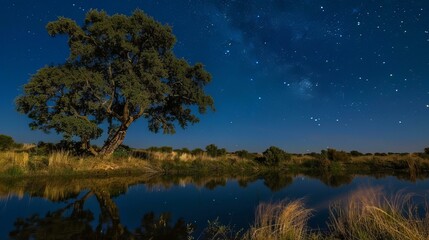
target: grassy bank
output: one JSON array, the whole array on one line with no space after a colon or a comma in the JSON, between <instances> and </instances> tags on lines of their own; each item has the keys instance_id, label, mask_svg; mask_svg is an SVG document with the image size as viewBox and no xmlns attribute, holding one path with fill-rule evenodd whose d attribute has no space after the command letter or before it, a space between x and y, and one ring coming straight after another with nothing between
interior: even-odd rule
<instances>
[{"instance_id":1,"label":"grassy bank","mask_svg":"<svg viewBox=\"0 0 429 240\"><path fill-rule=\"evenodd\" d=\"M60 150L43 153L26 150L18 151L6 151L0 152L0 177L47 176L88 175L101 174L126 175L132 173L155 173L177 175L231 174L246 175L253 175L275 170L290 173L304 173L308 175L319 175L323 172L335 175L354 174L371 174L379 172L401 173L415 179L422 175L426 176L429 171L429 159L417 154L397 154L352 156L338 159L329 159L320 154L312 155L287 155L286 159L280 159L274 164L263 159L265 155L251 154L243 156L236 153L225 153L220 156L210 156L205 151L193 154L173 151L169 152L147 151L138 150L119 153L107 158L103 158L91 156L77 156L68 151Z\"/></svg>"}]
</instances>

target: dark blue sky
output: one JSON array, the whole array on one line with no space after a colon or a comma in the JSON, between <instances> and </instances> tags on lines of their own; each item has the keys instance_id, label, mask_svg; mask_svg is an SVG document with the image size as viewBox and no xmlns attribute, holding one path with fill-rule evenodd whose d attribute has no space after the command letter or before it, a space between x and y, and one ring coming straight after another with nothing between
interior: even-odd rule
<instances>
[{"instance_id":1,"label":"dark blue sky","mask_svg":"<svg viewBox=\"0 0 429 240\"><path fill-rule=\"evenodd\" d=\"M379 0L375 1L303 0L238 0L234 1L196 0L72 1L10 1L2 1L0 13L0 77L2 85L0 89L0 133L10 135L20 142L56 141L61 138L54 134L47 135L39 131L31 131L28 126L29 119L15 111L14 100L22 91L23 86L38 69L48 64L62 63L69 56L65 37L50 38L46 32L45 25L59 16L69 17L81 24L88 9L104 9L110 14L120 13L130 15L135 8L140 8L160 22L171 25L178 41L174 52L192 63L203 62L214 80L205 90L215 98L216 111L201 116L201 122L184 130L179 129L175 135L154 134L147 130L147 123L142 119L131 127L125 141L129 146L142 147L168 145L175 147L203 147L212 143L229 150L246 149L260 152L272 144L292 152L318 151L327 147L348 150L356 149L364 152L385 151L420 151L429 144L429 1Z\"/></svg>"}]
</instances>

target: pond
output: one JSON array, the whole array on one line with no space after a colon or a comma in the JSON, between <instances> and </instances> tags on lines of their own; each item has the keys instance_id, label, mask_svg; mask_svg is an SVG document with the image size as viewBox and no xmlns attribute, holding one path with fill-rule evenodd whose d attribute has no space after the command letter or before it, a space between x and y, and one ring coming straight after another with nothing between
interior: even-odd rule
<instances>
[{"instance_id":1,"label":"pond","mask_svg":"<svg viewBox=\"0 0 429 240\"><path fill-rule=\"evenodd\" d=\"M385 193L390 194L400 191L425 196L429 189L429 179L404 176L374 175L337 175L326 174L311 176L302 174L292 175L281 173L271 173L254 176L159 176L155 175L145 176L54 179L0 179L0 239L14 238L19 239L33 238L42 239L49 235L53 239L97 238L125 237L133 235L145 239L155 236L164 236L156 239L172 239L186 235L192 225L194 230L192 234L197 240L209 221L217 220L238 230L248 228L254 221L256 208L259 203L286 200L302 199L307 207L314 210L309 221L309 227L323 230L327 228L330 204L345 198L354 191L370 188L382 188Z\"/></svg>"}]
</instances>

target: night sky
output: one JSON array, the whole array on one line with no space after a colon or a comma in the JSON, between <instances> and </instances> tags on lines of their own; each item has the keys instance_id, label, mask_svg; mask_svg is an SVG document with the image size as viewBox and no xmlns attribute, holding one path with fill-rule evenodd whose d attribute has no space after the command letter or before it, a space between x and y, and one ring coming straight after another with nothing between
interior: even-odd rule
<instances>
[{"instance_id":1,"label":"night sky","mask_svg":"<svg viewBox=\"0 0 429 240\"><path fill-rule=\"evenodd\" d=\"M178 41L174 50L177 56L185 58L191 63L202 62L214 78L205 90L215 99L216 111L201 116L201 122L184 130L179 129L175 135L154 134L147 130L147 123L142 119L132 125L124 143L134 147L164 146L202 148L211 143L232 151L242 149L262 151L272 144L291 152L319 151L327 147L366 152L414 152L429 146L429 1L382 0L378 1L301 0L238 0L234 1L200 0L189 0L70 1L2 0L0 15L0 77L2 85L0 89L0 133L12 136L17 142L59 141L60 137L54 133L47 135L39 131L31 131L28 126L29 119L15 110L14 100L22 91L22 87L37 70L45 65L63 63L69 54L66 37L49 38L44 25L60 16L70 17L81 24L88 9L103 9L109 14L119 13L129 15L138 7L162 23L172 26Z\"/></svg>"}]
</instances>

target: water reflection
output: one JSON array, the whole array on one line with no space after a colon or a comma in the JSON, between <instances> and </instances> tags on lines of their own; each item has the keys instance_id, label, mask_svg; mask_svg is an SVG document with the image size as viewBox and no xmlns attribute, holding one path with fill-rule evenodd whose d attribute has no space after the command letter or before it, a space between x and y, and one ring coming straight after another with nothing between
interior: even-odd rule
<instances>
[{"instance_id":1,"label":"water reflection","mask_svg":"<svg viewBox=\"0 0 429 240\"><path fill-rule=\"evenodd\" d=\"M112 200L109 192L104 189L99 190L90 190L82 196L67 200L69 204L52 212L48 212L45 216L33 215L24 219L19 218L14 222L15 229L8 234L11 239L152 239L157 240L184 239L188 239L193 229L192 225L187 223L182 219L177 220L173 225L171 221L170 213L163 213L157 216L152 212L146 213L142 218L140 226L133 230L127 229L121 222L117 205ZM96 197L100 210L100 214L96 217L91 209L84 209L85 202L92 196Z\"/></svg>"},{"instance_id":2,"label":"water reflection","mask_svg":"<svg viewBox=\"0 0 429 240\"><path fill-rule=\"evenodd\" d=\"M345 172L335 173L327 171L323 171L296 173L288 173L276 171L270 171L246 176L234 175L215 175L211 176L203 175L174 175L156 174L122 177L124 176L115 176L109 177L105 176L94 178L40 178L8 179L0 179L0 200L13 196L23 197L25 193L31 196L42 197L54 201L61 201L65 199L75 197L84 190L91 190L96 196L100 196L100 191L94 191L102 189L108 192L112 197L124 194L131 185L144 184L149 189L169 189L175 186L182 186L193 185L199 188L204 188L212 190L218 187L225 186L229 179L233 179L237 181L240 187L246 188L249 184L258 180L263 180L265 186L274 192L281 190L291 184L296 177L303 176L318 180L330 187L337 187L351 183L353 179L359 176L369 176L378 179L393 176L399 179L412 182L429 178L429 173L411 174L407 172L379 172L350 174Z\"/></svg>"},{"instance_id":3,"label":"water reflection","mask_svg":"<svg viewBox=\"0 0 429 240\"><path fill-rule=\"evenodd\" d=\"M250 184L258 181L269 189L273 193L279 192L293 184L296 178L300 177L312 179L311 183L320 182L327 186L336 188L351 183L359 174L352 174L325 172L309 172L297 174L291 174L273 171L244 176L218 175L213 176L191 175L144 175L124 177L112 177L60 179L44 179L40 178L24 179L6 179L0 180L0 199L7 199L14 195L22 198L26 196L43 198L55 202L61 203L61 206L46 213L37 209L32 210L32 214L13 219L13 229L8 229L9 237L13 239L71 239L187 239L193 231L198 228L196 224L188 222L181 218L172 218L172 214L167 211L157 211L157 213L145 210L140 212L137 219L141 219L138 227L130 227L126 219L121 219L120 211L115 197L125 195L131 186L144 184L146 191L166 190L178 186L186 186L190 185L210 191L227 186L229 179L235 179L239 188L247 188ZM426 178L427 175L403 173L378 173L370 175L378 179L395 174L397 178L412 182ZM97 209L87 206L90 201L96 202ZM238 206L254 203L248 202L238 202ZM205 223L199 222L199 232ZM224 210L226 206L220 206L219 210ZM247 208L253 210L255 206L253 205ZM192 205L189 211L194 211ZM319 196L317 202L322 201ZM331 201L327 197L325 201Z\"/></svg>"}]
</instances>

